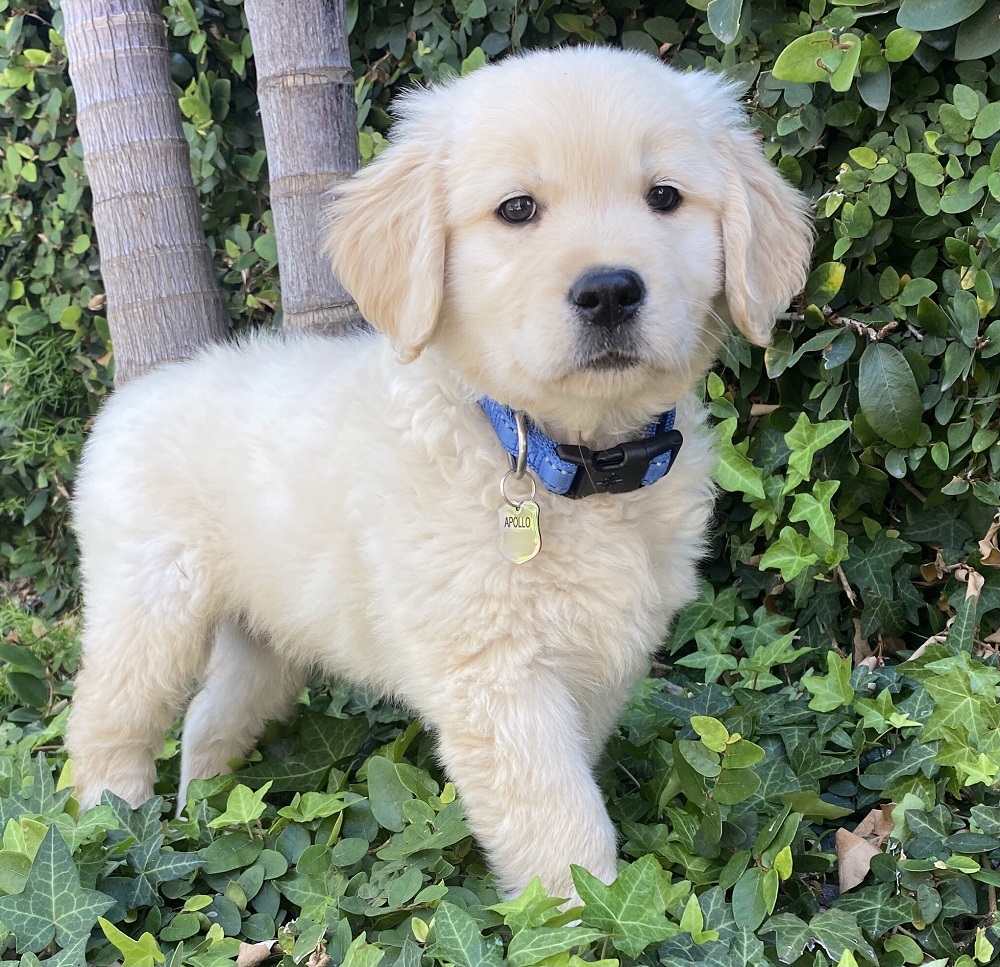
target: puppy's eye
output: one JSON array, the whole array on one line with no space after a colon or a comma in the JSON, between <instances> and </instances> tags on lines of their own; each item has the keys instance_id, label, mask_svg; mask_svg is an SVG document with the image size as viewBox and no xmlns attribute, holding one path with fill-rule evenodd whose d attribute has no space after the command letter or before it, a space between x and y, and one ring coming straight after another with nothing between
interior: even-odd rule
<instances>
[{"instance_id":1,"label":"puppy's eye","mask_svg":"<svg viewBox=\"0 0 1000 967\"><path fill-rule=\"evenodd\" d=\"M674 187L670 185L658 185L651 188L647 196L647 202L653 210L660 212L671 212L678 207L682 199L680 192Z\"/></svg>"},{"instance_id":2,"label":"puppy's eye","mask_svg":"<svg viewBox=\"0 0 1000 967\"><path fill-rule=\"evenodd\" d=\"M497 210L498 217L511 224L520 224L533 220L537 213L537 207L535 201L529 196L524 195L508 199L501 204Z\"/></svg>"}]
</instances>

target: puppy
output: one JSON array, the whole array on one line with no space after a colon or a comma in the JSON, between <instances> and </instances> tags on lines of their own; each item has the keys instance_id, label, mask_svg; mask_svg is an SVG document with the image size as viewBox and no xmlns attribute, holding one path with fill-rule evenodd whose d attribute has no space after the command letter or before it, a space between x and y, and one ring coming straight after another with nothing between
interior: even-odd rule
<instances>
[{"instance_id":1,"label":"puppy","mask_svg":"<svg viewBox=\"0 0 1000 967\"><path fill-rule=\"evenodd\" d=\"M774 317L803 286L812 239L805 201L767 164L727 83L708 73L679 73L642 54L577 47L514 57L442 88L406 96L390 148L340 189L333 206L330 246L336 271L380 336L254 338L145 375L115 393L98 420L84 458L75 499L86 603L84 654L68 735L79 799L88 808L108 789L136 805L151 796L163 735L196 687L184 721L181 802L189 780L219 773L251 747L267 720L286 714L311 670L318 668L407 704L436 734L442 760L503 890L515 894L536 874L554 895L572 896L571 863L611 882L616 873L616 836L591 771L616 718L677 610L692 598L713 498L711 448L701 405L689 393L711 364L727 316L754 344L767 344ZM528 468L506 475L519 457Z\"/></svg>"}]
</instances>

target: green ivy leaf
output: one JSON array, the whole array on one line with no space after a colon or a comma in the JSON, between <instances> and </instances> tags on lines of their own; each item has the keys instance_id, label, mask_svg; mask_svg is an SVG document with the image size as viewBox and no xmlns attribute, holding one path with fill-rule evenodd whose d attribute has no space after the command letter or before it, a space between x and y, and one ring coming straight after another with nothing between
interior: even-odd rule
<instances>
[{"instance_id":1,"label":"green ivy leaf","mask_svg":"<svg viewBox=\"0 0 1000 967\"><path fill-rule=\"evenodd\" d=\"M731 441L737 425L736 417L720 422L716 430L718 460L714 473L716 481L721 488L729 492L740 492L759 499L765 499L765 494L760 471L745 455L747 444L745 440L738 449Z\"/></svg>"},{"instance_id":2,"label":"green ivy leaf","mask_svg":"<svg viewBox=\"0 0 1000 967\"><path fill-rule=\"evenodd\" d=\"M485 942L477 921L463 909L449 902L442 902L436 910L433 922L433 940L432 949L434 953L456 965L466 964L499 965L501 961L499 948L492 943Z\"/></svg>"},{"instance_id":3,"label":"green ivy leaf","mask_svg":"<svg viewBox=\"0 0 1000 967\"><path fill-rule=\"evenodd\" d=\"M255 792L241 784L236 786L229 794L226 810L208 823L211 828L221 828L231 825L248 825L260 818L266 808L264 797L271 786L272 782L267 782Z\"/></svg>"},{"instance_id":4,"label":"green ivy leaf","mask_svg":"<svg viewBox=\"0 0 1000 967\"><path fill-rule=\"evenodd\" d=\"M788 461L790 471L785 486L785 493L789 492L806 480L810 478L813 459L818 452L828 446L850 427L850 422L833 420L815 424L811 423L806 413L799 414L794 427L785 434L785 443L792 452Z\"/></svg>"},{"instance_id":5,"label":"green ivy leaf","mask_svg":"<svg viewBox=\"0 0 1000 967\"><path fill-rule=\"evenodd\" d=\"M106 937L117 949L122 955L122 967L151 967L165 961L165 957L160 949L154 936L147 932L143 933L139 940L134 940L101 916L98 921Z\"/></svg>"},{"instance_id":6,"label":"green ivy leaf","mask_svg":"<svg viewBox=\"0 0 1000 967\"><path fill-rule=\"evenodd\" d=\"M840 486L840 481L817 481L812 494L801 493L796 494L789 517L790 522L807 522L811 533L832 547L835 540L835 522L831 504L831 499Z\"/></svg>"},{"instance_id":7,"label":"green ivy leaf","mask_svg":"<svg viewBox=\"0 0 1000 967\"><path fill-rule=\"evenodd\" d=\"M790 581L806 568L819 561L818 556L812 552L809 540L800 534L792 527L786 526L781 530L778 540L773 542L763 554L759 563L760 570L776 567L781 573L783 580Z\"/></svg>"},{"instance_id":8,"label":"green ivy leaf","mask_svg":"<svg viewBox=\"0 0 1000 967\"><path fill-rule=\"evenodd\" d=\"M490 909L500 914L504 919L504 923L516 934L528 929L540 927L544 925L563 925L563 911L560 910L561 898L548 896L539 878L535 877L529 883L521 895L508 901L493 905Z\"/></svg>"},{"instance_id":9,"label":"green ivy leaf","mask_svg":"<svg viewBox=\"0 0 1000 967\"><path fill-rule=\"evenodd\" d=\"M802 684L813 696L809 703L809 707L820 712L831 712L843 706L848 706L854 701L855 693L850 684L851 670L851 659L846 657L842 658L831 650L827 654L828 674L824 676L812 673L802 677Z\"/></svg>"},{"instance_id":10,"label":"green ivy leaf","mask_svg":"<svg viewBox=\"0 0 1000 967\"><path fill-rule=\"evenodd\" d=\"M100 915L114 905L114 900L101 892L82 888L79 873L69 849L56 827L51 826L37 852L23 890L17 895L0 897L0 920L14 933L18 951L40 952L54 940L64 949L86 940Z\"/></svg>"},{"instance_id":11,"label":"green ivy leaf","mask_svg":"<svg viewBox=\"0 0 1000 967\"><path fill-rule=\"evenodd\" d=\"M780 959L787 963L794 961L809 947L820 946L834 962L839 962L846 952L859 953L873 963L880 962L877 954L864 938L854 915L834 908L818 914L807 924L793 914L783 914L770 918L762 929L766 933L775 933L775 941Z\"/></svg>"},{"instance_id":12,"label":"green ivy leaf","mask_svg":"<svg viewBox=\"0 0 1000 967\"><path fill-rule=\"evenodd\" d=\"M513 936L507 954L507 963L512 967L527 967L541 963L547 958L567 953L574 948L594 943L606 935L600 930L569 926L555 927L543 927L523 930Z\"/></svg>"},{"instance_id":13,"label":"green ivy leaf","mask_svg":"<svg viewBox=\"0 0 1000 967\"><path fill-rule=\"evenodd\" d=\"M572 866L572 877L577 890L585 905L581 918L582 923L602 931L611 937L615 946L631 957L638 957L647 946L680 933L680 928L664 916L660 887L661 867L654 856L645 856L621 871L613 884L607 886L580 866Z\"/></svg>"}]
</instances>

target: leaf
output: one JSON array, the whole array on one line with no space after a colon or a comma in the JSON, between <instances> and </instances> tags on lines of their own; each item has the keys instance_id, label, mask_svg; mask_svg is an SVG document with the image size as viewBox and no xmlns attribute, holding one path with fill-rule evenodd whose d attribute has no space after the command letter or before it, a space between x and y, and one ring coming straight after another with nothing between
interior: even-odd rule
<instances>
[{"instance_id":1,"label":"leaf","mask_svg":"<svg viewBox=\"0 0 1000 967\"><path fill-rule=\"evenodd\" d=\"M846 274L846 266L841 262L825 262L815 267L808 277L805 289L806 298L810 303L820 306L825 305L838 294L843 284Z\"/></svg>"},{"instance_id":2,"label":"leaf","mask_svg":"<svg viewBox=\"0 0 1000 967\"><path fill-rule=\"evenodd\" d=\"M164 838L163 833L157 832L147 839L141 840L126 853L127 867L137 875L130 877L119 875L108 877L103 884L105 891L116 899L123 911L156 905L159 885L170 880L178 879L201 867L205 861L201 854L179 852L163 848Z\"/></svg>"},{"instance_id":3,"label":"leaf","mask_svg":"<svg viewBox=\"0 0 1000 967\"><path fill-rule=\"evenodd\" d=\"M811 533L828 545L833 546L835 538L835 523L830 501L840 485L840 481L820 481L814 486L812 494L800 493L795 495L793 506L788 519L794 522L807 522Z\"/></svg>"},{"instance_id":4,"label":"leaf","mask_svg":"<svg viewBox=\"0 0 1000 967\"><path fill-rule=\"evenodd\" d=\"M903 0L896 17L898 25L918 31L929 31L940 30L962 22L981 8L986 0Z\"/></svg>"},{"instance_id":5,"label":"leaf","mask_svg":"<svg viewBox=\"0 0 1000 967\"><path fill-rule=\"evenodd\" d=\"M827 79L839 64L843 55L837 50L834 35L829 31L819 31L797 38L782 50L773 66L773 76L779 80L803 83L812 83Z\"/></svg>"},{"instance_id":6,"label":"leaf","mask_svg":"<svg viewBox=\"0 0 1000 967\"><path fill-rule=\"evenodd\" d=\"M761 570L773 567L779 569L785 582L792 580L807 567L818 562L818 556L812 552L808 539L799 534L794 528L787 526L782 529L778 540L771 544L762 556L759 565Z\"/></svg>"},{"instance_id":7,"label":"leaf","mask_svg":"<svg viewBox=\"0 0 1000 967\"><path fill-rule=\"evenodd\" d=\"M695 715L691 717L690 722L693 729L700 737L705 746L716 753L721 753L726 750L730 738L730 734L724 725L718 720L712 717Z\"/></svg>"},{"instance_id":8,"label":"leaf","mask_svg":"<svg viewBox=\"0 0 1000 967\"><path fill-rule=\"evenodd\" d=\"M922 411L919 391L912 371L902 354L895 348L884 343L874 343L867 347L861 358L858 387L861 410L872 429L889 442L901 448L908 448L916 442L922 423Z\"/></svg>"},{"instance_id":9,"label":"leaf","mask_svg":"<svg viewBox=\"0 0 1000 967\"><path fill-rule=\"evenodd\" d=\"M226 872L251 865L261 853L264 845L262 841L252 839L244 832L233 832L216 839L200 852L205 872L210 874Z\"/></svg>"},{"instance_id":10,"label":"leaf","mask_svg":"<svg viewBox=\"0 0 1000 967\"><path fill-rule=\"evenodd\" d=\"M17 895L0 897L0 919L15 935L18 951L40 952L54 939L64 949L86 940L100 915L114 905L114 900L102 892L81 888L80 876L69 849L56 827L51 826L39 847L23 890Z\"/></svg>"},{"instance_id":11,"label":"leaf","mask_svg":"<svg viewBox=\"0 0 1000 967\"><path fill-rule=\"evenodd\" d=\"M396 832L402 831L406 823L402 808L403 803L413 798L413 794L402 782L397 764L382 756L372 756L367 763L368 792L372 813L383 828Z\"/></svg>"},{"instance_id":12,"label":"leaf","mask_svg":"<svg viewBox=\"0 0 1000 967\"><path fill-rule=\"evenodd\" d=\"M716 481L722 489L731 492L741 492L761 500L766 497L761 477L761 471L739 450L731 442L737 423L735 417L720 423L716 430L716 442L718 454L718 460L714 473ZM740 445L745 451L746 443Z\"/></svg>"},{"instance_id":13,"label":"leaf","mask_svg":"<svg viewBox=\"0 0 1000 967\"><path fill-rule=\"evenodd\" d=\"M819 712L830 712L846 705L850 705L856 695L850 684L851 670L851 659L846 657L842 658L831 650L827 654L828 675L823 676L813 673L802 677L802 684L813 696L809 703L809 707Z\"/></svg>"},{"instance_id":14,"label":"leaf","mask_svg":"<svg viewBox=\"0 0 1000 967\"><path fill-rule=\"evenodd\" d=\"M527 967L540 963L546 958L569 951L573 948L591 944L603 937L604 933L599 930L580 927L563 926L561 927L543 927L523 930L514 935L508 948L507 963L512 967Z\"/></svg>"},{"instance_id":15,"label":"leaf","mask_svg":"<svg viewBox=\"0 0 1000 967\"><path fill-rule=\"evenodd\" d=\"M788 462L789 468L795 472L789 474L785 492L789 492L802 482L810 478L812 465L815 455L833 442L850 427L850 423L843 420L830 420L815 424L811 423L805 412L799 414L795 424L785 435L784 439L791 452Z\"/></svg>"},{"instance_id":16,"label":"leaf","mask_svg":"<svg viewBox=\"0 0 1000 967\"><path fill-rule=\"evenodd\" d=\"M768 914L763 878L763 871L757 866L752 866L741 875L734 887L732 896L733 914L737 922L747 930L756 931Z\"/></svg>"},{"instance_id":17,"label":"leaf","mask_svg":"<svg viewBox=\"0 0 1000 967\"><path fill-rule=\"evenodd\" d=\"M880 961L875 952L862 935L855 916L839 909L829 909L818 914L807 924L793 914L783 914L770 918L761 930L765 933L775 933L775 942L781 961L790 963L800 956L807 947L821 946L834 962L838 962L846 951L860 954L876 964Z\"/></svg>"},{"instance_id":18,"label":"leaf","mask_svg":"<svg viewBox=\"0 0 1000 967\"><path fill-rule=\"evenodd\" d=\"M562 898L548 896L539 878L535 877L529 883L521 895L508 901L493 905L490 909L502 915L505 923L516 934L526 929L540 927L562 916L560 908Z\"/></svg>"},{"instance_id":19,"label":"leaf","mask_svg":"<svg viewBox=\"0 0 1000 967\"><path fill-rule=\"evenodd\" d=\"M271 786L272 782L267 782L255 792L251 791L247 786L241 784L236 786L229 794L226 810L208 823L211 828L221 828L231 825L248 825L260 818L266 807L263 798Z\"/></svg>"},{"instance_id":20,"label":"leaf","mask_svg":"<svg viewBox=\"0 0 1000 967\"><path fill-rule=\"evenodd\" d=\"M499 948L484 941L477 921L463 909L449 902L442 902L436 910L433 922L433 952L443 958L457 965L500 965Z\"/></svg>"},{"instance_id":21,"label":"leaf","mask_svg":"<svg viewBox=\"0 0 1000 967\"><path fill-rule=\"evenodd\" d=\"M842 49L846 47L842 59L830 77L829 82L832 89L838 92L845 92L849 90L855 75L860 59L862 51L862 44L860 38L851 33L843 33L840 38L840 45Z\"/></svg>"},{"instance_id":22,"label":"leaf","mask_svg":"<svg viewBox=\"0 0 1000 967\"><path fill-rule=\"evenodd\" d=\"M692 893L689 897L680 921L681 930L690 933L693 941L698 945L719 939L718 930L704 930L704 915L697 896Z\"/></svg>"},{"instance_id":23,"label":"leaf","mask_svg":"<svg viewBox=\"0 0 1000 967\"><path fill-rule=\"evenodd\" d=\"M960 61L984 59L1000 51L1000 0L989 0L973 15L963 20L959 27L955 43L955 58Z\"/></svg>"},{"instance_id":24,"label":"leaf","mask_svg":"<svg viewBox=\"0 0 1000 967\"><path fill-rule=\"evenodd\" d=\"M908 153L906 157L906 165L909 172L919 184L934 187L943 183L945 176L944 168L936 157L926 153Z\"/></svg>"},{"instance_id":25,"label":"leaf","mask_svg":"<svg viewBox=\"0 0 1000 967\"><path fill-rule=\"evenodd\" d=\"M612 885L606 885L580 866L572 866L572 877L577 890L585 905L581 918L582 923L600 930L612 937L614 945L630 957L638 957L647 946L680 933L680 928L664 916L659 885L662 871L655 857L648 855L623 869Z\"/></svg>"},{"instance_id":26,"label":"leaf","mask_svg":"<svg viewBox=\"0 0 1000 967\"><path fill-rule=\"evenodd\" d=\"M912 55L921 41L921 36L918 32L905 28L896 28L889 33L885 41L885 57L890 63L904 61Z\"/></svg>"},{"instance_id":27,"label":"leaf","mask_svg":"<svg viewBox=\"0 0 1000 967\"><path fill-rule=\"evenodd\" d=\"M731 44L739 34L740 22L743 0L710 0L707 7L707 15L709 27L714 35L725 45Z\"/></svg>"},{"instance_id":28,"label":"leaf","mask_svg":"<svg viewBox=\"0 0 1000 967\"><path fill-rule=\"evenodd\" d=\"M118 950L122 955L122 967L151 967L165 961L165 957L158 945L154 936L147 932L143 933L138 941L128 936L101 916L98 921L106 937Z\"/></svg>"},{"instance_id":29,"label":"leaf","mask_svg":"<svg viewBox=\"0 0 1000 967\"><path fill-rule=\"evenodd\" d=\"M278 261L278 250L276 236L272 234L265 234L257 237L253 244L254 251L271 264L276 264Z\"/></svg>"}]
</instances>

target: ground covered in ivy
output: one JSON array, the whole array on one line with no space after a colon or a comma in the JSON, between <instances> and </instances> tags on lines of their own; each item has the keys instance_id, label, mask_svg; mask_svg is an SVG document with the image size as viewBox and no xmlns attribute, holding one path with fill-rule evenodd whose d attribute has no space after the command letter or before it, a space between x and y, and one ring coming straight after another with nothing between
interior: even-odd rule
<instances>
[{"instance_id":1,"label":"ground covered in ivy","mask_svg":"<svg viewBox=\"0 0 1000 967\"><path fill-rule=\"evenodd\" d=\"M999 670L947 638L885 665L828 652L822 674L779 615L746 612L734 590L715 595L707 585L701 599L686 611L655 676L639 684L601 768L601 781L623 845L619 879L606 887L581 869L574 876L584 907L565 910L534 883L521 897L501 903L465 823L460 800L435 765L432 737L396 709L341 687L320 683L303 696L293 721L273 728L251 760L231 775L194 784L184 818L174 816L178 761L176 737L165 743L156 798L135 812L113 797L80 815L62 745L75 653L75 619L52 625L15 610L3 612L0 753L0 949L23 964L224 965L230 964L461 965L751 965L972 965L997 962L996 890L1000 881L1000 797L993 785L1000 769ZM694 639L726 631L728 659L714 673Z\"/></svg>"},{"instance_id":2,"label":"ground covered in ivy","mask_svg":"<svg viewBox=\"0 0 1000 967\"><path fill-rule=\"evenodd\" d=\"M195 787L183 819L175 819L176 739L165 745L158 799L134 814L113 800L79 817L62 749L80 606L68 509L83 437L114 375L97 250L57 1L0 0L0 600L0 859L0 959L35 964L362 964L610 964L972 967L1000 961L996 903L1000 856L1000 540L1000 0L432 0L347 0L362 163L385 148L391 98L413 83L439 83L511 51L567 43L608 43L646 51L680 68L726 71L744 98L769 160L816 204L816 263L803 294L780 320L767 352L731 339L703 389L718 430L720 509L702 597L686 611L624 717L602 765L601 780L622 841L622 877L608 889L578 873L582 910L566 911L536 890L501 905L426 735L397 710L320 682L237 774ZM172 69L208 241L233 325L280 325L280 293L251 44L241 0L163 0Z\"/></svg>"}]
</instances>

